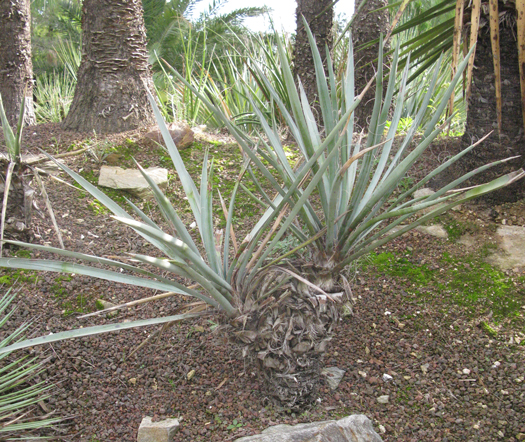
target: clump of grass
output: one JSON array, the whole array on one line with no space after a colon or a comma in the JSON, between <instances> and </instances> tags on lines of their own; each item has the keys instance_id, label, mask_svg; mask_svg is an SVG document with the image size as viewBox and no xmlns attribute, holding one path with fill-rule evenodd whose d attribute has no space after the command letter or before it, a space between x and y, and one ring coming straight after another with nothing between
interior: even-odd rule
<instances>
[{"instance_id":1,"label":"clump of grass","mask_svg":"<svg viewBox=\"0 0 525 442\"><path fill-rule=\"evenodd\" d=\"M486 321L482 321L480 324L481 329L490 336L494 338L497 337L497 331L489 325Z\"/></svg>"}]
</instances>

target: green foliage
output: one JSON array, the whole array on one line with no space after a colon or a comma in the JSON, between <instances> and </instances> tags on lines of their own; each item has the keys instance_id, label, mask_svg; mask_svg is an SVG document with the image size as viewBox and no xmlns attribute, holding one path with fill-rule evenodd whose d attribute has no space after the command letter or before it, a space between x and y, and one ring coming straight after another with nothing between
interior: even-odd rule
<instances>
[{"instance_id":1,"label":"green foliage","mask_svg":"<svg viewBox=\"0 0 525 442\"><path fill-rule=\"evenodd\" d=\"M406 117L404 118L400 118L399 122L397 127L396 134L406 134L411 127L414 121L412 117ZM386 121L385 126L385 133L386 135L389 131L391 126L391 122L390 121Z\"/></svg>"},{"instance_id":2,"label":"green foliage","mask_svg":"<svg viewBox=\"0 0 525 442\"><path fill-rule=\"evenodd\" d=\"M96 300L95 305L97 310L103 310L105 309L104 305L100 300Z\"/></svg>"},{"instance_id":3,"label":"green foliage","mask_svg":"<svg viewBox=\"0 0 525 442\"><path fill-rule=\"evenodd\" d=\"M268 119L275 118L278 123L284 123L281 112L269 101L270 94L266 84L261 77L261 72L280 93L281 100L289 107L289 100L283 81L281 65L282 60L275 55L276 40L280 39L286 50L286 63L291 64L292 50L291 41L286 37L277 35L272 37L251 36L250 39L238 39L238 47L230 47L228 53L223 56L218 56L206 61L207 54L198 54L195 47L188 45L184 53L184 67L174 68L183 77L184 81L171 74L172 66L165 63L159 64L161 70L154 75L155 85L164 118L168 121L179 119L183 119L193 124L204 124L213 128L224 128L224 122L199 100L192 91L194 89L210 98L232 121L251 131L260 125L253 108L254 104ZM209 38L204 34L203 39ZM210 46L205 42L205 47Z\"/></svg>"},{"instance_id":4,"label":"green foliage","mask_svg":"<svg viewBox=\"0 0 525 442\"><path fill-rule=\"evenodd\" d=\"M241 423L241 422L236 419L234 419L232 423L227 426L227 429L230 430L234 431L242 427L244 424Z\"/></svg>"},{"instance_id":5,"label":"green foliage","mask_svg":"<svg viewBox=\"0 0 525 442\"><path fill-rule=\"evenodd\" d=\"M19 116L16 131L12 129L4 109L1 94L0 95L0 122L3 133L4 142L6 147L9 161L17 166L20 164L21 142L24 123L25 107L25 99L23 98L21 103Z\"/></svg>"},{"instance_id":6,"label":"green foliage","mask_svg":"<svg viewBox=\"0 0 525 442\"><path fill-rule=\"evenodd\" d=\"M15 357L14 352L4 352L0 357L0 439L5 440L13 440L20 438L26 440L39 436L36 432L61 420L56 418L52 419L36 419L30 415L31 408L39 402L47 399L53 386L45 381L35 381L35 377L40 373L43 367L36 358L30 358L26 356ZM16 309L15 307L8 311L10 305L16 295L11 288L0 298L0 328L4 326ZM24 333L31 324L23 324L13 332L7 335L0 344L1 349L23 338Z\"/></svg>"},{"instance_id":7,"label":"green foliage","mask_svg":"<svg viewBox=\"0 0 525 442\"><path fill-rule=\"evenodd\" d=\"M34 103L36 119L38 123L61 122L67 114L73 98L76 82L65 70L62 74L56 72L48 73L44 73L37 77L34 93L36 99Z\"/></svg>"},{"instance_id":8,"label":"green foliage","mask_svg":"<svg viewBox=\"0 0 525 442\"><path fill-rule=\"evenodd\" d=\"M143 0L145 26L147 30L148 46L151 56L151 61L156 71L159 67L157 57L165 60L179 71L191 75L193 71L193 65L189 63L196 60L202 67L207 65L211 59L225 56L226 51L239 46L239 37L250 34L248 30L243 26L243 19L250 17L261 16L267 12L267 7L249 7L241 8L225 14L221 14L221 8L226 4L228 0L213 0L207 9L202 12L197 18L192 19L193 11L199 0L168 1L164 0Z\"/></svg>"},{"instance_id":9,"label":"green foliage","mask_svg":"<svg viewBox=\"0 0 525 442\"><path fill-rule=\"evenodd\" d=\"M37 78L46 71L49 75L54 71L60 72L64 70L65 66L64 62L55 49L65 42L73 46L77 52L79 52L81 37L81 0L31 0L32 32L33 68Z\"/></svg>"},{"instance_id":10,"label":"green foliage","mask_svg":"<svg viewBox=\"0 0 525 442\"><path fill-rule=\"evenodd\" d=\"M487 321L482 321L480 324L481 327L484 332L491 337L496 338L498 333L497 332L494 328L493 329Z\"/></svg>"}]
</instances>

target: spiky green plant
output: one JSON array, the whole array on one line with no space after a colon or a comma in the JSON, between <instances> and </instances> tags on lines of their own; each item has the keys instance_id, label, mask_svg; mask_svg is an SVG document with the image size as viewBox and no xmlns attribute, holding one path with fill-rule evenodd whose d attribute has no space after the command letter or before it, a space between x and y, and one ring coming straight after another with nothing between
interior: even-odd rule
<instances>
[{"instance_id":1,"label":"spiky green plant","mask_svg":"<svg viewBox=\"0 0 525 442\"><path fill-rule=\"evenodd\" d=\"M164 230L130 201L130 214L92 185L64 165L58 165L111 211L117 220L128 226L158 249L159 256L130 255L134 261L109 259L44 246L15 243L33 249L51 251L63 257L82 260L89 265L50 260L0 259L0 266L80 274L163 291L197 298L212 308L208 311L72 330L26 341L9 347L13 349L126 328L178 321L200 315L218 314L233 336L256 361L272 395L288 407L296 407L315 398L322 358L339 316L339 303L351 296L350 287L342 273L345 266L376 248L454 206L509 183L524 174L517 172L472 189L457 189L458 185L477 170L454 182L432 195L411 199L414 192L464 154L459 154L402 194L394 193L410 168L441 130L434 127L447 103L447 94L428 125L423 139L410 151L409 146L430 98L432 91L413 118L414 122L398 149L394 149L393 138L402 110L407 72L406 68L394 108L391 127L386 137L382 137L394 94L397 60L395 55L386 97L382 97L382 53L379 58L375 106L365 147L353 140L353 112L364 94L354 95L352 47L348 53L348 68L341 88L337 89L331 61L328 56L328 79L324 73L321 58L310 33L315 61L320 102L325 128L318 128L303 90L296 88L283 46L278 44L284 81L292 112L288 111L269 80L260 71L260 77L280 110L303 157L302 162L294 167L289 162L273 121L266 121L264 114L252 103L265 135L255 143L234 124L227 116L181 76L178 76L230 130L243 150L246 159L231 196L229 208L223 203L226 219L225 231L215 231L213 216L213 162L205 154L199 189L188 173L152 98L151 102L167 147L179 176L198 228L199 241L194 240L167 198L139 166L151 188L168 228ZM267 210L239 246L231 228L236 195L246 172L250 174L261 194L260 202ZM283 255L271 260L284 235L294 234L301 244ZM179 276L196 282L195 286L186 287L179 282ZM273 187L276 196L269 195L263 189L267 184ZM424 209L432 211L416 219L412 218ZM448 93L460 77L458 73ZM267 182L259 182L258 175ZM294 254L300 257L286 259Z\"/></svg>"},{"instance_id":2,"label":"spiky green plant","mask_svg":"<svg viewBox=\"0 0 525 442\"><path fill-rule=\"evenodd\" d=\"M68 113L70 105L73 99L76 82L76 78L69 73L69 70L62 73L53 72L49 74L44 73L37 78L34 92L36 97L35 106L35 113L38 123L44 123L54 122L58 123L62 121Z\"/></svg>"},{"instance_id":3,"label":"spiky green plant","mask_svg":"<svg viewBox=\"0 0 525 442\"><path fill-rule=\"evenodd\" d=\"M281 100L289 106L280 66L281 60L275 56L275 38L282 39L288 58L286 62L290 65L292 48L290 40L286 36L277 34L273 36L254 36L248 39L237 37L237 47L232 44L224 55L211 57L204 51L201 59L196 58L198 46L194 46L191 38L184 46L184 64L182 72L187 82L202 94L206 95L232 119L238 124L244 125L248 130L253 130L254 123L259 127L258 120L255 116L251 101L255 102L258 108L271 120L273 114L279 124L284 124L279 111L272 106L269 94L264 83L259 77L259 72L263 72L271 80L273 87L281 93ZM166 62L156 57L160 71L153 75L162 113L166 119L183 119L192 124L204 124L215 129L224 127L222 120L218 119L186 86L165 69ZM206 43L207 33L201 35L203 48L210 46ZM249 99L245 89L249 90Z\"/></svg>"},{"instance_id":4,"label":"spiky green plant","mask_svg":"<svg viewBox=\"0 0 525 442\"><path fill-rule=\"evenodd\" d=\"M23 129L25 109L25 100L22 100L21 104L19 117L16 129L16 133L14 132L9 123L5 112L1 95L0 96L0 121L4 137L4 141L8 156L8 160L16 165L20 164L21 141Z\"/></svg>"},{"instance_id":5,"label":"spiky green plant","mask_svg":"<svg viewBox=\"0 0 525 442\"><path fill-rule=\"evenodd\" d=\"M6 231L11 239L15 238L28 240L28 236L30 232L31 210L33 194L33 190L27 183L23 175L23 165L21 161L21 142L24 122L25 108L25 99L21 100L20 113L15 133L9 123L3 105L2 99L0 94L0 121L7 153L7 158L0 158L0 165L2 182L0 184L1 212L0 213L0 241L4 240L4 235ZM2 253L3 243L0 242L0 257ZM10 221L9 226L5 223L9 218Z\"/></svg>"},{"instance_id":6,"label":"spiky green plant","mask_svg":"<svg viewBox=\"0 0 525 442\"><path fill-rule=\"evenodd\" d=\"M54 386L44 381L28 383L43 370L43 364L36 359L26 356L15 358L12 351L6 351L0 355L0 440L15 440L6 438L17 438L32 439L32 430L37 430L48 427L61 419L46 416L35 419L30 413L32 407L49 397L49 392ZM4 326L16 310L16 306L8 311L9 306L16 296L11 288L0 298L0 329ZM4 338L0 343L2 349L22 339L24 333L31 324L25 323Z\"/></svg>"}]
</instances>

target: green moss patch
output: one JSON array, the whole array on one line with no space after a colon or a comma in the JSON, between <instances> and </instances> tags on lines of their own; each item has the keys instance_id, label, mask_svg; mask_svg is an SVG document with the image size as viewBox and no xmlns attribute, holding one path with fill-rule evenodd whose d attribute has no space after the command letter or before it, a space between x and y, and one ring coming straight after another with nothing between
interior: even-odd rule
<instances>
[{"instance_id":1,"label":"green moss patch","mask_svg":"<svg viewBox=\"0 0 525 442\"><path fill-rule=\"evenodd\" d=\"M410 254L387 252L378 254L371 254L364 266L364 268L396 279L421 298L438 295L445 300L449 300L451 304L466 307L472 314L479 314L480 310L493 312L495 319L519 317L522 307L525 303L525 277L514 277L482 261L481 256L469 255L460 258L444 253L442 258L438 262L439 268L431 268L426 264L419 264L411 260Z\"/></svg>"}]
</instances>

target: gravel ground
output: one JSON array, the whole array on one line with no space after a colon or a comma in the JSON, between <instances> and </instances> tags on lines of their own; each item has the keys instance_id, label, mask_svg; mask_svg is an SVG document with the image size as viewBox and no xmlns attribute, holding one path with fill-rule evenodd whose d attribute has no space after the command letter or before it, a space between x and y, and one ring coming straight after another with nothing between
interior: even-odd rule
<instances>
[{"instance_id":1,"label":"gravel ground","mask_svg":"<svg viewBox=\"0 0 525 442\"><path fill-rule=\"evenodd\" d=\"M272 405L251 366L214 328L213 317L173 326L133 354L129 354L159 328L151 327L64 342L27 351L49 361L41 377L57 384L52 397L40 406L70 419L51 431L54 440L77 441L135 441L138 427L146 414L156 418L177 417L182 421L176 441L225 441L260 432L269 425L334 419L355 413L367 414L385 441L516 441L525 439L524 308L510 316L496 316L493 303L460 304L450 290L437 289L434 284L446 284L457 263L483 250L467 250L460 244L414 232L399 238L379 252L389 252L415 268L429 268L433 284L417 286L408 276L396 276L371 261L352 274L352 288L357 299L353 316L341 320L325 359L325 367L335 366L347 371L335 393L322 384L317 403L300 414L290 414ZM176 296L123 311L113 319L91 318L78 320L75 311L93 311L97 297L116 303L134 300L153 294L146 290L83 277L41 273L37 276L26 274L19 291L19 308L9 327L33 317L35 335L102 323L140 319L172 314L188 301ZM88 197L81 198L78 191L46 179L46 186L68 249L108 256L134 251L151 254L149 247L103 212L97 213ZM514 215L514 224L525 225L523 203L498 207L466 206L450 216L489 241L497 223ZM82 137L60 132L54 125L31 127L33 137L26 139L30 150L60 139L52 149L60 152ZM513 300L525 308L525 275L523 267L502 275L510 280ZM36 242L57 244L47 217L35 216ZM415 176L442 160L443 145L430 150ZM97 166L89 155L67 159L69 166L87 171ZM157 158L146 150L135 153L140 162L156 165ZM484 321L493 325L494 333L479 325ZM181 195L174 180L170 185L174 195ZM442 256L453 256L460 261L443 262ZM388 395L388 403L377 402L379 397ZM187 380L189 371L196 370L193 379ZM44 253L33 253L32 257L47 257Z\"/></svg>"}]
</instances>

